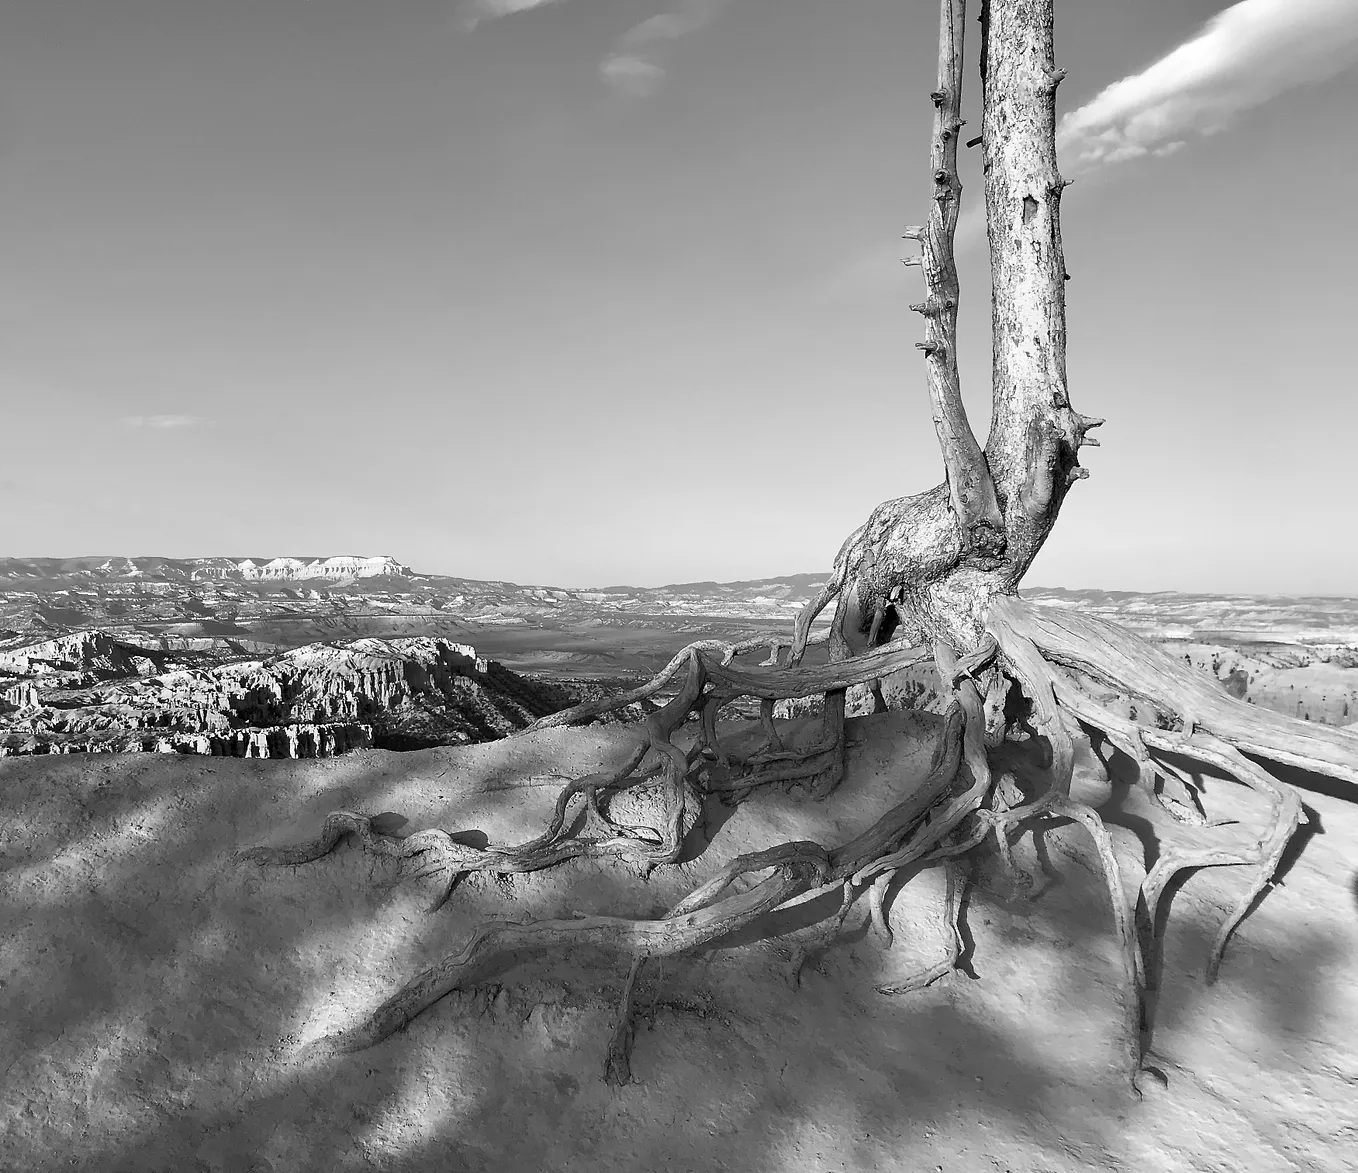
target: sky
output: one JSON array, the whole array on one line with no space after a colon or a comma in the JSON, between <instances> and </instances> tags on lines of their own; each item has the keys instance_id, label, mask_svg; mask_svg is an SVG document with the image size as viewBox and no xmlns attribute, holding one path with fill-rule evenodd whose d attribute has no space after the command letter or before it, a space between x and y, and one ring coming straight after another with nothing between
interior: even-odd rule
<instances>
[{"instance_id":1,"label":"sky","mask_svg":"<svg viewBox=\"0 0 1358 1173\"><path fill-rule=\"evenodd\" d=\"M745 578L822 569L879 500L923 491L942 479L919 350L920 271L902 266L901 228L925 218L938 6L931 0L8 0L0 19L0 555L390 554L422 571L570 586ZM1358 254L1358 0L1057 0L1062 170L1076 181L1063 198L1072 404L1108 421L1029 580L1032 585L1358 595L1354 259ZM960 240L962 384L975 430L988 428L989 312L983 237L974 210ZM980 194L980 151L963 152L964 201ZM970 64L963 110L979 134L979 87Z\"/></svg>"}]
</instances>

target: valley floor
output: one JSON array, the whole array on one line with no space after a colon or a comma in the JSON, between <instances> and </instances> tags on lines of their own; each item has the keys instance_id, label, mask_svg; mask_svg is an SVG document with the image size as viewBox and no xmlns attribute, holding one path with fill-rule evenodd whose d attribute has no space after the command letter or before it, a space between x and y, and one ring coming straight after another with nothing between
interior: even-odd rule
<instances>
[{"instance_id":1,"label":"valley floor","mask_svg":"<svg viewBox=\"0 0 1358 1173\"><path fill-rule=\"evenodd\" d=\"M939 726L932 715L903 712L852 720L848 778L827 803L771 793L709 814L706 851L645 881L624 867L574 863L507 883L466 881L438 914L424 913L430 892L347 845L316 864L272 871L230 862L237 847L309 836L330 808L400 812L411 824L478 829L495 842L533 838L549 811L562 774L588 773L623 756L635 732L619 727L553 730L500 742L403 754L372 750L332 759L295 761L100 755L4 760L0 772L0 1169L135 1173L189 1170L784 1171L1349 1170L1358 1148L1358 803L1305 791L1312 822L1285 875L1234 937L1218 985L1206 987L1200 972L1216 925L1247 878L1226 869L1194 875L1172 903L1153 1057L1169 1084L1132 1101L1118 1069L1116 955L1105 898L1087 840L1070 826L1023 836L1015 855L1042 875L1037 898L1023 901L999 864L982 861L966 914L976 981L957 971L919 994L893 998L874 992L939 956L941 875L924 871L894 901L894 948L863 929L864 907L794 992L785 979L790 937L838 901L786 910L701 956L658 963L640 993L632 1085L615 1092L600 1077L626 963L585 952L527 964L504 975L502 989L448 997L383 1045L351 1056L310 1058L305 1044L361 1016L489 915L562 915L573 909L656 915L731 856L791 838L849 839L923 776ZM1185 833L1138 794L1082 774L1078 784L1109 816L1129 887L1162 837ZM1209 782L1208 803L1241 797L1244 825L1207 834L1250 837L1261 812L1237 787Z\"/></svg>"}]
</instances>

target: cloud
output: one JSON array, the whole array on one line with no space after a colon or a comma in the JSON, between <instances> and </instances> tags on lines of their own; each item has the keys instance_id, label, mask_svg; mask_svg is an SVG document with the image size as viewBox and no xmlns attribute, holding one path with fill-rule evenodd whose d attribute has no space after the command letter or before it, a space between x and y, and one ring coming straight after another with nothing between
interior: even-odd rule
<instances>
[{"instance_id":1,"label":"cloud","mask_svg":"<svg viewBox=\"0 0 1358 1173\"><path fill-rule=\"evenodd\" d=\"M147 430L164 431L209 426L211 421L201 416L164 414L166 415L134 416L122 417L124 426L136 430Z\"/></svg>"},{"instance_id":2,"label":"cloud","mask_svg":"<svg viewBox=\"0 0 1358 1173\"><path fill-rule=\"evenodd\" d=\"M629 29L616 40L612 50L600 65L600 75L614 88L636 96L647 96L655 92L665 76L665 69L656 59L655 51L660 43L671 41L696 33L716 19L730 0L686 0L677 10L652 16Z\"/></svg>"},{"instance_id":3,"label":"cloud","mask_svg":"<svg viewBox=\"0 0 1358 1173\"><path fill-rule=\"evenodd\" d=\"M655 91L665 75L665 70L649 59L629 54L619 54L615 53L606 58L600 66L600 72L605 81L615 88L637 96L647 96Z\"/></svg>"},{"instance_id":4,"label":"cloud","mask_svg":"<svg viewBox=\"0 0 1358 1173\"><path fill-rule=\"evenodd\" d=\"M677 9L655 15L633 26L617 38L599 68L601 78L616 90L638 97L650 96L658 89L666 74L665 67L656 58L659 45L694 34L713 21L731 0L682 0ZM484 22L558 3L565 0L464 0L461 10L464 26L470 31Z\"/></svg>"},{"instance_id":5,"label":"cloud","mask_svg":"<svg viewBox=\"0 0 1358 1173\"><path fill-rule=\"evenodd\" d=\"M468 29L473 29L480 23L563 1L561 0L466 0L462 8L463 21Z\"/></svg>"},{"instance_id":6,"label":"cloud","mask_svg":"<svg viewBox=\"0 0 1358 1173\"><path fill-rule=\"evenodd\" d=\"M1227 128L1236 116L1301 85L1324 80L1358 60L1358 0L1242 0L1215 16L1198 34L1143 71L1114 83L1078 110L1063 116L1058 127L1058 148L1067 171L1076 172L1149 155L1164 156L1182 149L1193 136L1215 134Z\"/></svg>"},{"instance_id":7,"label":"cloud","mask_svg":"<svg viewBox=\"0 0 1358 1173\"><path fill-rule=\"evenodd\" d=\"M648 19L628 30L618 41L623 48L633 48L658 41L676 39L697 32L712 21L726 4L728 0L688 0L678 11L662 13Z\"/></svg>"}]
</instances>

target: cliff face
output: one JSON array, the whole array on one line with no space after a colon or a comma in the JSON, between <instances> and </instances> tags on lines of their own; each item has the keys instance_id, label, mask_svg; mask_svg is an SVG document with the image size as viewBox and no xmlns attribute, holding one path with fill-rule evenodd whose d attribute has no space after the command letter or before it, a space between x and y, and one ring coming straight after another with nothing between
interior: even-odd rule
<instances>
[{"instance_id":1,"label":"cliff face","mask_svg":"<svg viewBox=\"0 0 1358 1173\"><path fill-rule=\"evenodd\" d=\"M166 659L163 653L124 642L97 630L86 630L0 652L0 675L47 678L53 681L92 681L130 675L137 676L149 675L164 667Z\"/></svg>"},{"instance_id":2,"label":"cliff face","mask_svg":"<svg viewBox=\"0 0 1358 1173\"><path fill-rule=\"evenodd\" d=\"M366 557L340 556L304 562L296 558L280 557L259 566L247 559L227 569L216 565L202 568L201 573L195 572L194 577L237 578L244 580L285 581L318 579L334 581L384 576L399 577L410 577L413 573L410 569L389 556Z\"/></svg>"},{"instance_id":3,"label":"cliff face","mask_svg":"<svg viewBox=\"0 0 1358 1173\"><path fill-rule=\"evenodd\" d=\"M121 643L95 631L0 653L0 755L141 750L270 757L319 757L369 745L400 750L500 738L573 701L566 690L529 680L477 655L473 647L436 638L362 639L340 644L314 644L266 660L243 660L210 667L163 670L167 656Z\"/></svg>"}]
</instances>

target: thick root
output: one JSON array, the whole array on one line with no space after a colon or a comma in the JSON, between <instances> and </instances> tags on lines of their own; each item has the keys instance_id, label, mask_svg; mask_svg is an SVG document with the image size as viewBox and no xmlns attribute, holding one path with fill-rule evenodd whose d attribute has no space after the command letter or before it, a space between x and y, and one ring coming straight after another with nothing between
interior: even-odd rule
<instances>
[{"instance_id":1,"label":"thick root","mask_svg":"<svg viewBox=\"0 0 1358 1173\"><path fill-rule=\"evenodd\" d=\"M883 871L874 878L869 888L870 912L871 923L887 947L894 943L894 935L890 925L888 912L885 906L887 888L900 870L894 868Z\"/></svg>"},{"instance_id":2,"label":"thick root","mask_svg":"<svg viewBox=\"0 0 1358 1173\"><path fill-rule=\"evenodd\" d=\"M822 879L827 866L822 854L816 859L815 845L802 845L797 858L774 865L772 875L749 889L694 910L652 921L596 916L522 924L495 920L478 926L458 951L421 973L354 1028L331 1037L330 1045L341 1053L363 1049L379 1043L450 992L479 985L524 960L547 953L582 947L603 948L635 957L665 956L688 951L748 924Z\"/></svg>"},{"instance_id":3,"label":"thick root","mask_svg":"<svg viewBox=\"0 0 1358 1173\"><path fill-rule=\"evenodd\" d=\"M927 777L911 795L861 835L831 852L812 842L795 842L735 859L681 901L666 917L650 920L596 917L528 923L493 921L478 926L457 952L419 975L357 1027L333 1038L331 1046L348 1052L376 1044L451 991L481 984L523 960L550 952L581 947L600 947L637 957L667 955L695 949L750 923L765 913L819 885L838 884L851 893L855 872L923 824L921 852L938 841L933 822L923 823L932 808L953 784L960 758L964 720L958 707L947 721ZM774 874L743 892L727 895L736 878L772 868ZM615 1073L621 1074L625 1031L620 1026L609 1052Z\"/></svg>"},{"instance_id":4,"label":"thick root","mask_svg":"<svg viewBox=\"0 0 1358 1173\"><path fill-rule=\"evenodd\" d=\"M1016 599L996 599L987 624L997 638L1003 660L1033 700L1037 727L1051 739L1058 786L1028 807L1004 812L981 812L1000 842L1015 822L1044 812L1076 819L1093 835L1104 871L1123 956L1126 1018L1124 1028L1135 1074L1140 1071L1144 989L1155 987L1159 964L1158 914L1161 896L1174 876L1189 868L1241 864L1257 868L1251 884L1221 926L1207 960L1207 981L1215 980L1228 939L1270 881L1302 815L1298 795L1240 752L1266 750L1273 760L1297 760L1302 754L1281 751L1271 728L1266 739L1242 725L1240 710L1252 718L1261 711L1238 703L1152 645L1145 645L1153 666L1149 669L1132 658L1128 650L1144 642L1117 627L1064 612L1054 620ZM1069 801L1060 785L1068 760L1072 717L1137 760L1143 787L1176 818L1205 825L1207 821L1173 810L1155 790L1156 772L1174 773L1151 759L1152 751L1184 756L1215 768L1263 794L1270 803L1270 815L1257 843L1249 850L1168 848L1148 873L1137 894L1142 916L1140 940L1122 888L1107 832L1094 810ZM1059 665L1076 669L1103 685L1155 707L1162 721L1181 724L1182 732L1146 727L1108 711L1071 679L1045 661L1048 656ZM1345 766L1344 737L1324 736L1311 740L1326 751L1323 760L1307 750L1310 764L1341 775ZM1079 657L1051 633L1079 629L1082 642ZM1312 728L1267 714L1265 726Z\"/></svg>"},{"instance_id":5,"label":"thick root","mask_svg":"<svg viewBox=\"0 0 1358 1173\"><path fill-rule=\"evenodd\" d=\"M1269 884L1287 847L1302 820L1302 804L1296 792L1270 775L1224 739L1202 731L1186 735L1139 726L1100 707L1074 686L1058 684L1065 704L1084 722L1103 731L1119 748L1126 747L1128 752L1154 750L1183 756L1223 771L1230 778L1264 795L1271 805L1268 820L1254 848L1247 850L1167 848L1145 879L1140 890L1146 912L1148 982L1154 982L1159 902L1167 884L1180 872L1192 868L1233 865L1255 866L1256 870L1252 883L1222 925L1213 944L1206 966L1207 981L1215 981L1229 937Z\"/></svg>"},{"instance_id":6,"label":"thick root","mask_svg":"<svg viewBox=\"0 0 1358 1173\"><path fill-rule=\"evenodd\" d=\"M813 696L868 682L929 659L931 653L920 647L893 642L850 659L817 666L767 667L754 672L731 666L734 656L769 646L767 636L732 644L721 641L699 641L685 648L651 681L635 690L568 708L540 719L514 736L551 727L581 723L660 692L684 670L698 662L704 679L730 696L746 696L774 700Z\"/></svg>"}]
</instances>

